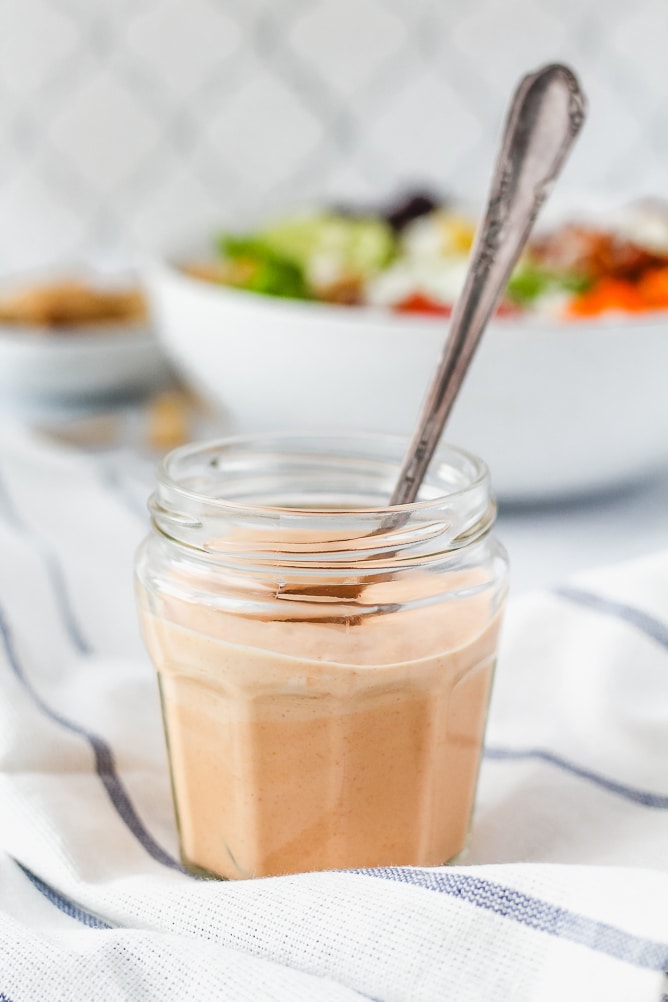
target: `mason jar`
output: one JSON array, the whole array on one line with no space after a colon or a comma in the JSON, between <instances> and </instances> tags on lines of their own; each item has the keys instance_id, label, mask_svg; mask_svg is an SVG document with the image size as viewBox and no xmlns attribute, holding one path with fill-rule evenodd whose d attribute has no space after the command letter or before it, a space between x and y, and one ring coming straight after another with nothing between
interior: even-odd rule
<instances>
[{"instance_id":1,"label":"mason jar","mask_svg":"<svg viewBox=\"0 0 668 1002\"><path fill-rule=\"evenodd\" d=\"M136 565L138 606L144 639L157 673L183 864L201 875L243 878L311 870L406 865L431 866L451 861L464 847L471 818L507 581L507 557L491 532L495 516L487 469L480 459L447 445L439 450L415 503L387 507L408 442L394 437L298 435L236 438L178 448L163 461L151 502L152 532L139 549Z\"/></svg>"}]
</instances>

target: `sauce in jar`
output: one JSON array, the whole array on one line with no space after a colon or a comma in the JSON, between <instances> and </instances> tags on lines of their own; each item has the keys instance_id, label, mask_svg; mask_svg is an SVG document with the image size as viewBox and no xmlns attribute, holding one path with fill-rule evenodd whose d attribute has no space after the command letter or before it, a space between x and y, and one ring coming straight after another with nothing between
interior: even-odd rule
<instances>
[{"instance_id":1,"label":"sauce in jar","mask_svg":"<svg viewBox=\"0 0 668 1002\"><path fill-rule=\"evenodd\" d=\"M187 867L210 875L238 878L320 869L445 863L462 851L470 823L507 578L506 555L490 534L494 513L484 464L455 449L441 449L416 503L402 507L402 520L393 522L384 507L406 446L402 440L380 437L299 437L224 441L177 450L164 462L152 504L155 531L143 545L137 560L138 599L144 638L158 673L182 855Z\"/></svg>"}]
</instances>

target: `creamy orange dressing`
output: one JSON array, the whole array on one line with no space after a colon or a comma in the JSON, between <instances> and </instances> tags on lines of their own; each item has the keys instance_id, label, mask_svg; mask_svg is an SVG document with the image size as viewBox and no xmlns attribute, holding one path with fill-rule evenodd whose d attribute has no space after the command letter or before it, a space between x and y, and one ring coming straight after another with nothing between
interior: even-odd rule
<instances>
[{"instance_id":1,"label":"creamy orange dressing","mask_svg":"<svg viewBox=\"0 0 668 1002\"><path fill-rule=\"evenodd\" d=\"M272 615L240 605L238 614L164 593L153 599L139 585L139 603L145 640L159 675L183 855L190 866L224 877L241 878L328 868L443 864L463 850L472 810L500 619L488 592L462 594L463 586L480 584L479 574L454 575L448 588L440 575L419 572L352 589L348 606L344 587L329 589L338 604L318 602L296 590L272 604ZM366 614L376 603L401 603L419 597L423 603L378 615Z\"/></svg>"}]
</instances>

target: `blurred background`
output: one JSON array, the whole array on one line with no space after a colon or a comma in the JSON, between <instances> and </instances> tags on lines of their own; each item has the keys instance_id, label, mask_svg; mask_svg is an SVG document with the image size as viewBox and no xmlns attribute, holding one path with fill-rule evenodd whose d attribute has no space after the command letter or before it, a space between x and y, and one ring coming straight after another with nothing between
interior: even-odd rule
<instances>
[{"instance_id":1,"label":"blurred background","mask_svg":"<svg viewBox=\"0 0 668 1002\"><path fill-rule=\"evenodd\" d=\"M663 378L668 360L668 4L663 0L153 0L6 0L0 6L0 273L6 297L0 332L0 408L59 441L115 456L117 481L126 478L142 511L158 453L189 438L230 431L231 397L252 428L282 421L292 405L304 427L356 415L349 401L366 403L363 426L408 432L445 335L447 311L438 318L375 318L321 303L272 306L270 296L233 293L166 267L149 280L149 318L137 289L124 297L78 286L16 293L14 273L35 268L37 287L58 271L76 280L91 265L102 275L145 261L145 251L169 251L190 235L210 240L225 228L251 228L291 206L378 205L420 187L476 207L484 197L508 100L521 75L548 62L565 61L577 72L589 101L589 118L548 207L568 214L568 205L594 209L649 197L664 200L643 230L639 257L651 266L654 299L628 306L615 276L601 315L569 325L550 318L509 319L487 335L446 434L487 459L502 504L500 532L512 553L516 589L551 583L582 568L668 546L668 401ZM200 408L200 390L222 409Z\"/></svg>"},{"instance_id":2,"label":"blurred background","mask_svg":"<svg viewBox=\"0 0 668 1002\"><path fill-rule=\"evenodd\" d=\"M188 233L292 203L344 197L363 200L394 193L416 182L429 182L439 190L478 201L484 191L505 105L519 75L547 61L564 60L577 69L590 101L589 122L559 186L560 194L665 195L668 160L668 59L668 4L663 0L466 0L166 0L8 0L0 5L0 270L13 270L94 255L122 261L137 247L154 247Z\"/></svg>"}]
</instances>

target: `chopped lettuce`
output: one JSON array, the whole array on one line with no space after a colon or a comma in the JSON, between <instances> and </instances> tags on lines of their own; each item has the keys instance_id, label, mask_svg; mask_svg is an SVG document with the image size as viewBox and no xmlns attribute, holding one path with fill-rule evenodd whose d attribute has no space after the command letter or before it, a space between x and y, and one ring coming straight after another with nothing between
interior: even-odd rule
<instances>
[{"instance_id":1,"label":"chopped lettuce","mask_svg":"<svg viewBox=\"0 0 668 1002\"><path fill-rule=\"evenodd\" d=\"M228 259L239 265L228 283L238 288L266 295L289 298L306 299L311 298L302 268L293 261L277 252L261 239L223 235L218 240L219 251Z\"/></svg>"},{"instance_id":2,"label":"chopped lettuce","mask_svg":"<svg viewBox=\"0 0 668 1002\"><path fill-rule=\"evenodd\" d=\"M506 294L508 299L520 306L528 306L543 295L559 293L577 293L585 291L591 283L586 277L575 273L556 273L544 270L531 264L521 264L513 273L507 287Z\"/></svg>"},{"instance_id":3,"label":"chopped lettuce","mask_svg":"<svg viewBox=\"0 0 668 1002\"><path fill-rule=\"evenodd\" d=\"M240 280L232 282L239 287L267 294L310 299L323 272L339 277L366 279L375 275L390 261L395 251L395 239L390 226L383 219L349 218L328 213L296 216L277 222L250 236L221 235L218 240L219 251L226 259L254 266L239 269Z\"/></svg>"},{"instance_id":4,"label":"chopped lettuce","mask_svg":"<svg viewBox=\"0 0 668 1002\"><path fill-rule=\"evenodd\" d=\"M350 218L327 213L311 215L303 215L280 221L263 230L259 235L261 240L278 253L300 265L306 270L317 257L324 256L337 260L343 268L363 278L376 274L386 265L393 255L395 248L395 241L391 228L384 220L367 218Z\"/></svg>"}]
</instances>

